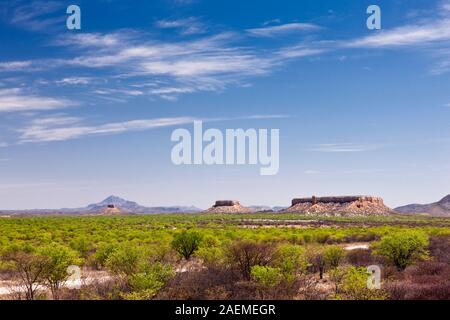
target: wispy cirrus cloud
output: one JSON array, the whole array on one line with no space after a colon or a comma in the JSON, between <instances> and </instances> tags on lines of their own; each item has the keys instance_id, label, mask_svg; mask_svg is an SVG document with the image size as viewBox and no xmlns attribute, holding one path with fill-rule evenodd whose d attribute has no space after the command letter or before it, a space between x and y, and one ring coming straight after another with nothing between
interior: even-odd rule
<instances>
[{"instance_id":1,"label":"wispy cirrus cloud","mask_svg":"<svg viewBox=\"0 0 450 320\"><path fill-rule=\"evenodd\" d=\"M106 51L113 47L123 47L124 44L129 42L129 41L138 39L141 34L140 32L130 29L125 29L107 33L86 32L84 33L77 33L58 37L49 43L56 46L64 46L74 48L80 51L88 49L90 50L95 49L98 53L103 47Z\"/></svg>"},{"instance_id":2,"label":"wispy cirrus cloud","mask_svg":"<svg viewBox=\"0 0 450 320\"><path fill-rule=\"evenodd\" d=\"M55 114L55 115L32 120L29 125L17 130L19 134L17 143L21 144L28 143L47 142L62 141L92 136L120 134L135 131L141 131L159 128L183 125L192 123L197 120L206 122L245 120L277 119L286 118L286 115L265 115L259 114L235 117L211 118L202 118L186 116L184 117L172 117L148 119L141 119L93 125L86 124L84 118L68 116L63 114Z\"/></svg>"},{"instance_id":3,"label":"wispy cirrus cloud","mask_svg":"<svg viewBox=\"0 0 450 320\"><path fill-rule=\"evenodd\" d=\"M143 40L144 35L133 31L128 35L126 30L121 30L116 33L100 34L78 34L59 40L55 44L79 48L76 43L80 42L84 49L82 54L55 64L92 69L106 68L112 73L112 77L120 77L122 86L126 85L143 87L147 83L152 84L144 94L169 100L173 100L182 94L204 91L221 91L232 85L240 85L244 79L267 74L290 59L316 55L323 51L314 49L308 50L307 46L277 49L269 51L251 47L240 47L235 44L241 36L233 33L222 33L212 36L206 36L198 39L175 42L165 42L154 40Z\"/></svg>"},{"instance_id":4,"label":"wispy cirrus cloud","mask_svg":"<svg viewBox=\"0 0 450 320\"><path fill-rule=\"evenodd\" d=\"M429 54L435 62L430 71L431 74L438 75L450 71L450 1L445 0L436 9L432 11L433 17L428 11L428 15L416 17L417 22L411 23L386 30L382 30L371 35L346 41L341 41L338 47L345 48L374 49L382 49L423 50Z\"/></svg>"},{"instance_id":5,"label":"wispy cirrus cloud","mask_svg":"<svg viewBox=\"0 0 450 320\"><path fill-rule=\"evenodd\" d=\"M194 17L188 17L188 18L169 20L160 20L156 22L156 27L163 29L176 29L180 34L185 35L192 35L205 33L207 30L207 26L200 22L198 18Z\"/></svg>"},{"instance_id":6,"label":"wispy cirrus cloud","mask_svg":"<svg viewBox=\"0 0 450 320\"><path fill-rule=\"evenodd\" d=\"M323 28L315 24L307 23L287 23L289 24L284 24L272 26L266 26L259 28L246 29L247 33L253 36L262 37L271 37L299 32L317 31Z\"/></svg>"},{"instance_id":7,"label":"wispy cirrus cloud","mask_svg":"<svg viewBox=\"0 0 450 320\"><path fill-rule=\"evenodd\" d=\"M7 62L4 62L0 63L0 72L22 71L29 71L32 66L32 61L11 61Z\"/></svg>"},{"instance_id":8,"label":"wispy cirrus cloud","mask_svg":"<svg viewBox=\"0 0 450 320\"><path fill-rule=\"evenodd\" d=\"M104 99L106 95L101 93L110 92L109 100L118 102L137 95L126 94L134 91L130 86L153 84L146 90L142 90L143 94L173 101L181 95L199 92L221 92L232 86L246 86L249 78L268 74L294 58L300 58L319 54L324 51L305 47L265 48L251 45L245 40L246 36L239 32L226 32L204 35L208 27L195 17L157 20L156 25L163 29L173 29L184 35L199 35L194 38L185 38L171 41L156 39L155 35L133 29L125 29L104 33L92 33L88 32L65 34L49 42L53 45L61 47L66 51L65 58L42 58L38 60L0 62L0 70L24 71L56 69L61 70L62 79L47 81L61 85L85 86L84 90L91 90L90 95ZM315 25L304 23L293 23L285 25L267 26L248 30L247 35L266 35L319 29ZM107 74L102 78L112 80L107 84L95 83L86 77L74 75L73 68L84 68L95 73L100 69ZM53 4L43 11L50 13L57 6ZM41 16L34 13L29 13L28 20ZM27 13L28 6L20 10Z\"/></svg>"},{"instance_id":9,"label":"wispy cirrus cloud","mask_svg":"<svg viewBox=\"0 0 450 320\"><path fill-rule=\"evenodd\" d=\"M330 50L330 49L322 46L318 46L314 47L303 44L298 45L288 46L280 49L277 54L280 58L285 59L292 59L319 55Z\"/></svg>"},{"instance_id":10,"label":"wispy cirrus cloud","mask_svg":"<svg viewBox=\"0 0 450 320\"><path fill-rule=\"evenodd\" d=\"M0 112L17 112L22 111L45 110L50 110L63 108L74 105L76 103L63 99L43 96L27 93L21 88L10 88L6 89L0 89Z\"/></svg>"},{"instance_id":11,"label":"wispy cirrus cloud","mask_svg":"<svg viewBox=\"0 0 450 320\"><path fill-rule=\"evenodd\" d=\"M38 60L10 61L0 62L0 71L26 71L56 69L60 71L61 78L47 82L68 86L78 86L86 95L113 102L125 102L135 97L156 97L172 101L183 95L201 92L222 92L230 87L247 86L252 78L267 75L282 68L293 60L316 56L341 50L354 50L380 48L407 49L426 48L436 61L431 73L436 74L448 72L450 68L449 52L450 48L450 11L442 4L441 12L436 19L422 19L415 23L373 33L369 36L352 39L328 41L322 40L295 43L283 46L261 44L253 37L264 37L268 38L300 32L317 32L323 27L310 23L300 23L296 22L280 24L280 20L269 21L259 28L252 28L239 32L223 32L216 34L200 34L196 37L173 40L159 39L152 34L132 29L126 29L103 33L92 33L88 32L65 34L50 43L64 49L66 58L42 58ZM205 25L199 22L198 18L190 17L178 19L165 19L155 22L161 28L172 28L186 34L198 34ZM73 69L82 70L79 74L102 73L103 82L97 81L74 74ZM51 5L45 12L51 12ZM31 14L30 19L36 16Z\"/></svg>"},{"instance_id":12,"label":"wispy cirrus cloud","mask_svg":"<svg viewBox=\"0 0 450 320\"><path fill-rule=\"evenodd\" d=\"M132 96L140 96L144 94L143 91L134 89L117 89L109 88L106 88L102 89L98 89L93 92L100 95L109 95L120 94Z\"/></svg>"},{"instance_id":13,"label":"wispy cirrus cloud","mask_svg":"<svg viewBox=\"0 0 450 320\"><path fill-rule=\"evenodd\" d=\"M56 12L60 12L64 13L64 3L57 1L46 1L38 0L30 1L14 0L3 3L0 12L0 18L10 24L29 31L44 31L46 32L54 28L58 25L63 25L66 18L64 14L54 15Z\"/></svg>"},{"instance_id":14,"label":"wispy cirrus cloud","mask_svg":"<svg viewBox=\"0 0 450 320\"><path fill-rule=\"evenodd\" d=\"M143 119L109 123L98 125L87 125L83 124L83 119L75 117L56 116L56 117L43 118L32 121L31 125L18 130L20 134L18 143L27 143L61 141L80 138L90 136L118 134L133 131L139 131L157 128L180 125L193 122L195 118L185 117L162 118L148 119Z\"/></svg>"},{"instance_id":15,"label":"wispy cirrus cloud","mask_svg":"<svg viewBox=\"0 0 450 320\"><path fill-rule=\"evenodd\" d=\"M63 85L87 85L92 83L97 80L95 79L97 78L89 77L74 76L72 77L68 77L55 81L56 84Z\"/></svg>"},{"instance_id":16,"label":"wispy cirrus cloud","mask_svg":"<svg viewBox=\"0 0 450 320\"><path fill-rule=\"evenodd\" d=\"M310 149L309 150L318 152L333 153L345 153L362 152L375 150L379 148L379 146L369 145L362 145L350 143L342 143L340 144L320 144L316 145Z\"/></svg>"},{"instance_id":17,"label":"wispy cirrus cloud","mask_svg":"<svg viewBox=\"0 0 450 320\"><path fill-rule=\"evenodd\" d=\"M450 19L446 19L415 25L407 25L380 32L373 35L353 40L345 44L345 46L350 47L376 48L395 47L420 46L426 46L437 42L450 41Z\"/></svg>"}]
</instances>

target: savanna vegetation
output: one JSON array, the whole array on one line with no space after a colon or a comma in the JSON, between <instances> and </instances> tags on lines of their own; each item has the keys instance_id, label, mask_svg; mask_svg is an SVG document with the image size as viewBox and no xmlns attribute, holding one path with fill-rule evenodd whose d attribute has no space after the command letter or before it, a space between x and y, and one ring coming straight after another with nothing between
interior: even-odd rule
<instances>
[{"instance_id":1,"label":"savanna vegetation","mask_svg":"<svg viewBox=\"0 0 450 320\"><path fill-rule=\"evenodd\" d=\"M406 216L346 218L340 217L315 217L292 214L215 215L193 214L189 215L139 215L121 216L0 218L0 299L191 299L355 299L359 300L382 299L450 299L450 219ZM367 266L378 265L382 270L381 289L369 288Z\"/></svg>"}]
</instances>

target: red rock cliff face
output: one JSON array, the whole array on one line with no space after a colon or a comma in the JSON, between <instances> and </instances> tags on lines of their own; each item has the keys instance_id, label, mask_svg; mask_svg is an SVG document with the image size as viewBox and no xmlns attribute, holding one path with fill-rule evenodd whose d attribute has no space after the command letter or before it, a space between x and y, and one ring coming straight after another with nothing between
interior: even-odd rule
<instances>
[{"instance_id":1,"label":"red rock cliff face","mask_svg":"<svg viewBox=\"0 0 450 320\"><path fill-rule=\"evenodd\" d=\"M352 196L330 197L316 197L314 196L310 198L297 198L292 200L292 205L284 212L292 212L308 214L320 214L332 216L378 215L387 215L393 213L391 209L384 205L383 199L379 197L367 196Z\"/></svg>"}]
</instances>

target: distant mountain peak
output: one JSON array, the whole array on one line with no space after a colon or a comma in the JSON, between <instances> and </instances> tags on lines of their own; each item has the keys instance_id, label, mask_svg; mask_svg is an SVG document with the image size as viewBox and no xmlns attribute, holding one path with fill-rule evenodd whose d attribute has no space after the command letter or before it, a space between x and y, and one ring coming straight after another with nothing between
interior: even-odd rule
<instances>
[{"instance_id":1,"label":"distant mountain peak","mask_svg":"<svg viewBox=\"0 0 450 320\"><path fill-rule=\"evenodd\" d=\"M446 196L439 201L440 204L444 203L445 204L449 204L450 202L450 194Z\"/></svg>"},{"instance_id":2,"label":"distant mountain peak","mask_svg":"<svg viewBox=\"0 0 450 320\"><path fill-rule=\"evenodd\" d=\"M40 215L55 214L68 215L99 214L108 215L131 214L142 214L165 213L190 213L201 212L202 209L192 206L172 206L150 207L142 206L135 202L126 200L126 199L113 195L106 197L103 201L96 203L92 203L86 207L78 208L46 209L16 210L0 210L0 217L4 214L21 216L30 215Z\"/></svg>"},{"instance_id":3,"label":"distant mountain peak","mask_svg":"<svg viewBox=\"0 0 450 320\"><path fill-rule=\"evenodd\" d=\"M122 198L114 195L110 195L109 197L105 198L102 202L118 201L122 201L126 200Z\"/></svg>"},{"instance_id":4,"label":"distant mountain peak","mask_svg":"<svg viewBox=\"0 0 450 320\"><path fill-rule=\"evenodd\" d=\"M111 204L120 206L121 205L128 204L128 205L132 204L136 204L137 205L135 202L129 201L120 197L113 195L111 195L99 203L100 204L105 205L109 205Z\"/></svg>"}]
</instances>

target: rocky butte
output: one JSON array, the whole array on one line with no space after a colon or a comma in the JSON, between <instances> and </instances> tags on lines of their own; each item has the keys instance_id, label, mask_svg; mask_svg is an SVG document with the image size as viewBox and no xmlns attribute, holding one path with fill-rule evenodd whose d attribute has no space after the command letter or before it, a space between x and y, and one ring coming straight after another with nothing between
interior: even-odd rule
<instances>
[{"instance_id":1,"label":"rocky butte","mask_svg":"<svg viewBox=\"0 0 450 320\"><path fill-rule=\"evenodd\" d=\"M393 210L384 205L383 199L379 197L369 196L343 196L321 197L313 196L309 198L299 198L293 199L290 207L284 210L284 212L294 213L315 214L319 214L329 216L355 216L378 215L388 215L394 213Z\"/></svg>"},{"instance_id":2,"label":"rocky butte","mask_svg":"<svg viewBox=\"0 0 450 320\"><path fill-rule=\"evenodd\" d=\"M206 213L249 213L253 212L253 210L249 208L242 206L239 201L233 200L219 200L215 202L215 203L212 207L204 211Z\"/></svg>"}]
</instances>

